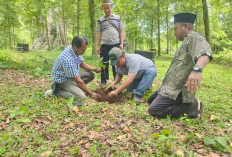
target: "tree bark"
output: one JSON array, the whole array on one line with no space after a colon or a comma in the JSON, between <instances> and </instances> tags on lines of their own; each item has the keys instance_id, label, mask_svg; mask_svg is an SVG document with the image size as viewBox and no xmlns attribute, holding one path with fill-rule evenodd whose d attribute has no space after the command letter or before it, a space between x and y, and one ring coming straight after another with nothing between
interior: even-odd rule
<instances>
[{"instance_id":1,"label":"tree bark","mask_svg":"<svg viewBox=\"0 0 232 157\"><path fill-rule=\"evenodd\" d=\"M9 48L12 49L12 45L11 36L11 28L9 16L7 18L8 31L9 43ZM7 10L7 13L10 13L8 4L8 2L6 6Z\"/></svg>"},{"instance_id":2,"label":"tree bark","mask_svg":"<svg viewBox=\"0 0 232 157\"><path fill-rule=\"evenodd\" d=\"M80 9L80 0L77 0L77 35L81 34L80 33L80 18L81 14Z\"/></svg>"},{"instance_id":3,"label":"tree bark","mask_svg":"<svg viewBox=\"0 0 232 157\"><path fill-rule=\"evenodd\" d=\"M166 51L168 55L169 53L169 19L168 21L169 17L168 8L167 6L166 10L167 8L166 12L166 16L167 30L167 50Z\"/></svg>"},{"instance_id":4,"label":"tree bark","mask_svg":"<svg viewBox=\"0 0 232 157\"><path fill-rule=\"evenodd\" d=\"M97 55L97 51L95 50L97 50L96 37L96 26L95 11L94 0L89 0L89 9L90 19L91 23L90 24L92 35L92 56L96 56Z\"/></svg>"},{"instance_id":5,"label":"tree bark","mask_svg":"<svg viewBox=\"0 0 232 157\"><path fill-rule=\"evenodd\" d=\"M158 23L158 56L160 56L161 55L160 50L160 7L159 0L157 0L157 9Z\"/></svg>"},{"instance_id":6,"label":"tree bark","mask_svg":"<svg viewBox=\"0 0 232 157\"><path fill-rule=\"evenodd\" d=\"M64 8L62 9L62 13L63 25L63 30L64 28L63 32L64 30L64 35L67 36L66 27L65 13L64 11L65 9ZM63 4L64 4L62 0L62 8L63 6Z\"/></svg>"},{"instance_id":7,"label":"tree bark","mask_svg":"<svg viewBox=\"0 0 232 157\"><path fill-rule=\"evenodd\" d=\"M45 19L45 23L46 37L47 41L48 51L50 51L50 47L49 34L48 30L47 17L45 15L44 21Z\"/></svg>"},{"instance_id":8,"label":"tree bark","mask_svg":"<svg viewBox=\"0 0 232 157\"><path fill-rule=\"evenodd\" d=\"M151 22L151 34L150 45L150 49L153 49L153 39L154 25L154 21L153 17L154 17L152 13L152 15L151 19L152 17Z\"/></svg>"},{"instance_id":9,"label":"tree bark","mask_svg":"<svg viewBox=\"0 0 232 157\"><path fill-rule=\"evenodd\" d=\"M208 8L206 0L202 0L203 10L203 15L205 30L205 35L208 42L210 43L210 36L209 23Z\"/></svg>"},{"instance_id":10,"label":"tree bark","mask_svg":"<svg viewBox=\"0 0 232 157\"><path fill-rule=\"evenodd\" d=\"M59 35L60 39L62 43L62 45L66 45L66 38L63 27L62 22L62 21L58 19L57 22L57 26L58 30L57 28Z\"/></svg>"}]
</instances>

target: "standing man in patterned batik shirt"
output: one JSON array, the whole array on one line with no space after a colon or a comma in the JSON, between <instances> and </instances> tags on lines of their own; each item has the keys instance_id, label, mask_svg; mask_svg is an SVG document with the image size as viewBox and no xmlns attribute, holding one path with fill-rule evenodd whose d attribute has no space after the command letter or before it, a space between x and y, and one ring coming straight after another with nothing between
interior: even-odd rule
<instances>
[{"instance_id":1,"label":"standing man in patterned batik shirt","mask_svg":"<svg viewBox=\"0 0 232 157\"><path fill-rule=\"evenodd\" d=\"M199 90L202 78L202 71L212 58L212 52L209 44L204 37L204 36L199 33L193 31L193 26L196 16L196 15L189 13L180 13L175 15L174 16L174 30L176 39L182 41L182 42L174 57L168 70L163 80L161 88L157 91L151 95L152 96L148 99L149 107L148 112L153 116L159 118L166 118L168 115L172 118L178 118L182 116L186 115L191 118L202 118L203 114L204 105L197 100L195 96L197 90Z\"/></svg>"},{"instance_id":2,"label":"standing man in patterned batik shirt","mask_svg":"<svg viewBox=\"0 0 232 157\"><path fill-rule=\"evenodd\" d=\"M109 78L109 58L108 54L110 50L114 47L117 47L123 50L124 33L123 29L123 25L120 17L119 16L112 13L112 9L113 5L111 0L103 0L102 3L102 8L105 14L105 15L98 19L97 28L97 51L101 58L103 57L103 62L106 67L101 69L101 85L106 85L107 81ZM113 64L112 69L114 78L114 80L116 76L115 67Z\"/></svg>"}]
</instances>

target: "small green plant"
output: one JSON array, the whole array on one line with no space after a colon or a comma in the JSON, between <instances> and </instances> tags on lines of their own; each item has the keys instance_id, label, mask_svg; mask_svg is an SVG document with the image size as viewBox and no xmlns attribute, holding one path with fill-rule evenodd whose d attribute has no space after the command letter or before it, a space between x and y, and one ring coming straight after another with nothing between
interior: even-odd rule
<instances>
[{"instance_id":1,"label":"small green plant","mask_svg":"<svg viewBox=\"0 0 232 157\"><path fill-rule=\"evenodd\" d=\"M79 150L76 144L72 150L70 150L70 154L74 155L79 153Z\"/></svg>"},{"instance_id":2,"label":"small green plant","mask_svg":"<svg viewBox=\"0 0 232 157\"><path fill-rule=\"evenodd\" d=\"M208 145L213 147L222 152L227 149L227 150L231 149L232 150L227 143L227 142L225 138L221 136L216 136L218 137L212 138L206 137L204 140L205 145Z\"/></svg>"},{"instance_id":3,"label":"small green plant","mask_svg":"<svg viewBox=\"0 0 232 157\"><path fill-rule=\"evenodd\" d=\"M163 130L162 130L160 134L156 133L155 133L151 135L150 136L154 138L157 144L158 149L159 148L162 148L166 154L172 154L172 153L173 148L171 147L175 145L175 140L177 137L173 135L172 135L170 130L165 129Z\"/></svg>"}]
</instances>

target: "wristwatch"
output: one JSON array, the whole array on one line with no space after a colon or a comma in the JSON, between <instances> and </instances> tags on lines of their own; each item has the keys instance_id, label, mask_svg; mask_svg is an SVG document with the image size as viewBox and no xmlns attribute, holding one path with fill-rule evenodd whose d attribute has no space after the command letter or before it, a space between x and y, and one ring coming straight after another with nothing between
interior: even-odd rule
<instances>
[{"instance_id":1,"label":"wristwatch","mask_svg":"<svg viewBox=\"0 0 232 157\"><path fill-rule=\"evenodd\" d=\"M196 65L193 67L193 71L202 72L203 70L203 69Z\"/></svg>"}]
</instances>

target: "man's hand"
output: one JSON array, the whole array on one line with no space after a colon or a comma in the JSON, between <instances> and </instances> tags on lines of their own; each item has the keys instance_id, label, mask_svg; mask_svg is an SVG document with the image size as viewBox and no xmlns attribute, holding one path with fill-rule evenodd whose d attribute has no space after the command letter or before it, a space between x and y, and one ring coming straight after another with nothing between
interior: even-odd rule
<instances>
[{"instance_id":1,"label":"man's hand","mask_svg":"<svg viewBox=\"0 0 232 157\"><path fill-rule=\"evenodd\" d=\"M122 50L123 50L123 43L121 43L119 48Z\"/></svg>"},{"instance_id":2,"label":"man's hand","mask_svg":"<svg viewBox=\"0 0 232 157\"><path fill-rule=\"evenodd\" d=\"M100 98L100 95L94 92L92 92L90 96L92 97L90 98L96 99Z\"/></svg>"},{"instance_id":3,"label":"man's hand","mask_svg":"<svg viewBox=\"0 0 232 157\"><path fill-rule=\"evenodd\" d=\"M115 89L115 85L113 84L109 86L105 89L105 91L109 91L110 89L114 90Z\"/></svg>"},{"instance_id":4,"label":"man's hand","mask_svg":"<svg viewBox=\"0 0 232 157\"><path fill-rule=\"evenodd\" d=\"M97 54L100 55L100 46L97 46Z\"/></svg>"},{"instance_id":5,"label":"man's hand","mask_svg":"<svg viewBox=\"0 0 232 157\"><path fill-rule=\"evenodd\" d=\"M100 68L96 68L96 73L100 73L101 71L101 69Z\"/></svg>"},{"instance_id":6,"label":"man's hand","mask_svg":"<svg viewBox=\"0 0 232 157\"><path fill-rule=\"evenodd\" d=\"M114 91L112 91L107 95L110 97L116 96L118 93L115 89Z\"/></svg>"},{"instance_id":7,"label":"man's hand","mask_svg":"<svg viewBox=\"0 0 232 157\"><path fill-rule=\"evenodd\" d=\"M193 93L200 89L201 82L202 78L202 73L200 72L192 71L189 76L186 84L184 85L186 86L188 91Z\"/></svg>"}]
</instances>

